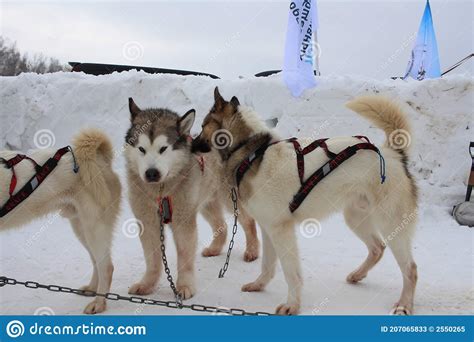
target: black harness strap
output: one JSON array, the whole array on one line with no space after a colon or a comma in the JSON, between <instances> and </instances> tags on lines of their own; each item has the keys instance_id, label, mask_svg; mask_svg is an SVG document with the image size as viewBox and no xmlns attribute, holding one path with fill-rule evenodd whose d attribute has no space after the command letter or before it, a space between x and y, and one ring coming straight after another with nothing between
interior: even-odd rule
<instances>
[{"instance_id":1,"label":"black harness strap","mask_svg":"<svg viewBox=\"0 0 474 342\"><path fill-rule=\"evenodd\" d=\"M266 143L261 146L246 158L242 162L237 168L235 172L235 177L237 186L238 188L244 176L251 166L254 161L259 158L262 157L268 148L273 145L282 142L290 142L297 139L295 138L273 142L269 144Z\"/></svg>"},{"instance_id":2,"label":"black harness strap","mask_svg":"<svg viewBox=\"0 0 474 342\"><path fill-rule=\"evenodd\" d=\"M10 185L9 198L2 208L0 208L0 218L6 215L32 194L34 191L54 169L57 165L59 161L67 152L71 152L73 154L74 162L74 172L77 173L78 171L73 152L71 147L67 146L58 150L53 157L48 159L41 167L32 159L24 155L18 155L11 159L5 161L5 165L12 170L12 179ZM36 174L13 196L13 192L16 186L17 180L14 170L14 166L25 159L29 160L35 164Z\"/></svg>"},{"instance_id":3,"label":"black harness strap","mask_svg":"<svg viewBox=\"0 0 474 342\"><path fill-rule=\"evenodd\" d=\"M262 157L268 148L273 145L282 142L289 142L293 144L296 153L298 174L300 179L301 187L295 195L289 205L290 212L294 212L298 208L309 193L321 180L349 158L356 154L357 151L363 149L375 151L380 156L380 166L381 182L385 182L385 162L378 148L370 142L368 138L364 136L353 136L361 140L366 140L366 142L356 144L348 147L337 154L330 151L326 143L327 138L315 140L303 149L295 137L285 140L277 141L270 144L264 144L242 162L236 169L235 176L238 188L245 174L250 168L252 164L257 158ZM304 176L305 171L304 156L319 147L323 149L330 160L317 170L305 181Z\"/></svg>"},{"instance_id":4,"label":"black harness strap","mask_svg":"<svg viewBox=\"0 0 474 342\"><path fill-rule=\"evenodd\" d=\"M355 155L358 150L365 149L374 151L379 154L381 166L381 174L382 184L385 180L385 162L377 147L369 142L365 142L350 146L343 150L317 170L304 182L293 198L289 205L290 212L294 212L301 204L314 187L324 178L344 162L354 155Z\"/></svg>"}]
</instances>

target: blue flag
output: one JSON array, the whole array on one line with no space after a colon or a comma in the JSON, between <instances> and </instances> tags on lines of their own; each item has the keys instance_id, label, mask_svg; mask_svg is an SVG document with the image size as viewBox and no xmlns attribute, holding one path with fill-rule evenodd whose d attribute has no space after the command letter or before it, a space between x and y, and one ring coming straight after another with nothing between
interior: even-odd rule
<instances>
[{"instance_id":1,"label":"blue flag","mask_svg":"<svg viewBox=\"0 0 474 342\"><path fill-rule=\"evenodd\" d=\"M313 38L313 31L317 30L318 24L317 9L316 0L298 0L290 2L290 6L285 49L285 56L283 70L283 79L293 95L294 96L300 96L304 90L316 86L316 81L314 75L314 67L315 55L317 48Z\"/></svg>"},{"instance_id":2,"label":"blue flag","mask_svg":"<svg viewBox=\"0 0 474 342\"><path fill-rule=\"evenodd\" d=\"M428 0L424 12L414 47L413 48L412 53L404 79L409 76L420 81L426 78L436 78L441 76L440 66L437 42L434 30L430 5L429 0Z\"/></svg>"}]
</instances>

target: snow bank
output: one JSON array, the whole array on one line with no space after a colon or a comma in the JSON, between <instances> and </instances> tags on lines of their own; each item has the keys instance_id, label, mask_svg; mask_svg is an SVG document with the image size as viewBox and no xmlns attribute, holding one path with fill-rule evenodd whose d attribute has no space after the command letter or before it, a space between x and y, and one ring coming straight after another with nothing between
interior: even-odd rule
<instances>
[{"instance_id":1,"label":"snow bank","mask_svg":"<svg viewBox=\"0 0 474 342\"><path fill-rule=\"evenodd\" d=\"M224 81L201 77L185 77L170 75L153 75L134 71L97 77L78 73L60 73L44 75L26 74L10 78L0 78L0 119L4 127L0 134L0 147L23 150L36 147L46 128L52 132L52 136L43 137L45 143L52 141L58 146L67 144L71 137L80 127L97 126L107 130L118 147L122 144L129 117L127 99L132 96L141 107L167 107L183 114L191 108L197 109L198 117L194 130L198 130L200 121L212 104L212 90L217 84L226 98L236 94L243 104L254 107L263 118L277 117L280 121L278 127L283 136L306 136L317 137L343 135L365 134L380 144L384 139L382 132L375 128L344 107L344 103L356 96L369 93L380 93L396 99L405 104L413 126L411 167L417 179L432 186L422 188L427 201L442 204L453 193L439 189L455 186L458 193L465 182L470 163L467 153L468 141L472 140L473 100L473 78L466 76L452 76L437 80L416 81L388 80L383 82L357 77L321 77L317 88L308 91L299 99L292 98L279 77L241 79L233 81Z\"/></svg>"},{"instance_id":2,"label":"snow bank","mask_svg":"<svg viewBox=\"0 0 474 342\"><path fill-rule=\"evenodd\" d=\"M27 74L12 78L0 78L0 119L2 123L0 146L24 150L52 142L58 147L69 143L70 137L82 126L99 126L111 134L119 152L128 123L127 97L132 96L141 107L158 106L169 107L181 113L194 107L199 115L194 130L199 129L200 121L212 104L212 90L217 84L226 98L236 94L242 103L255 107L263 118L278 117L281 135L322 137L326 136L364 134L380 145L384 140L383 133L344 107L344 103L358 95L369 93L381 93L398 99L405 104L413 125L412 169L420 185L422 193L414 252L420 274L415 302L417 314L473 314L472 265L472 229L458 226L447 210L464 199L464 183L469 169L468 142L472 138L473 100L473 79L459 76L420 82L388 81L382 82L352 77L322 78L318 87L305 93L301 99L292 98L278 77L229 81L130 72L97 77L73 73L62 73L40 76ZM386 314L400 294L402 279L394 258L388 253L361 284L349 285L343 279L366 257L367 249L346 227L342 215L336 215L322 222L321 235L310 238L298 234L305 283L301 314ZM67 220L54 215L35 221L21 229L0 233L0 274L19 279L77 287L89 281L91 268L88 254L72 233ZM280 268L267 290L261 293L241 293L240 286L255 279L260 271L260 262L246 263L241 259L245 244L243 234L239 230L229 271L224 279L216 279L226 254L211 258L198 257L196 261L198 294L189 302L228 307L239 307L252 311L272 311L286 297L286 284ZM47 307L56 314L78 314L90 299L84 297L29 290L22 287L4 286L0 292L0 314L32 314L40 308ZM123 232L133 215L125 200L114 240L113 257L115 267L112 292L126 294L129 286L140 278L145 267L139 239ZM172 310L122 302L110 302L107 314L196 314L189 311ZM199 250L203 250L213 234L205 221L199 217ZM164 276L157 291L150 297L171 301L173 296ZM168 257L172 271L176 275L176 252L170 247ZM118 157L117 170L124 179L123 158ZM231 225L234 216L228 214L227 221Z\"/></svg>"}]
</instances>

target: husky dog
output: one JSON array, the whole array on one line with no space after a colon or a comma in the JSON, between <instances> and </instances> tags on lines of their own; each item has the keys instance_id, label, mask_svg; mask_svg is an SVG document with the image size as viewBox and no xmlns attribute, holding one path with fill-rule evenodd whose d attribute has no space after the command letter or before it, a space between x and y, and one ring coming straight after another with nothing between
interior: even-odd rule
<instances>
[{"instance_id":1,"label":"husky dog","mask_svg":"<svg viewBox=\"0 0 474 342\"><path fill-rule=\"evenodd\" d=\"M408 314L412 312L415 287L417 280L417 268L412 255L411 239L415 228L417 208L417 187L407 168L407 144L394 145L388 141L381 150L386 162L387 181L381 185L379 171L379 156L372 151L362 150L322 180L310 193L294 213L289 211L289 203L301 186L296 163L296 155L293 144L282 142L269 146L263 156L254 162L240 184L239 197L244 209L255 219L262 229L263 256L261 274L255 281L243 286L241 291L262 291L274 276L277 258L279 258L288 286L288 301L276 308L276 313L285 315L296 314L300 310L302 281L299 253L296 241L295 224L305 224L305 220L320 220L337 211L343 211L346 223L351 229L368 247L367 259L346 278L349 283L356 283L365 278L368 272L381 259L386 243L391 248L403 275L403 289L399 300L391 312L395 314ZM233 136L233 145L219 151L225 166L225 175L230 186L237 186L234 177L237 167L260 147L281 139L265 126L253 110L240 106L239 101L235 96L228 102L224 100L216 87L214 94L215 104L205 118L200 135L194 141L193 150L206 152L211 150L214 132L225 129ZM406 118L397 105L381 97L363 97L350 102L347 106L383 130L389 140L399 133L410 134L410 128ZM318 148L305 156L305 179L329 160L322 148ZM336 153L361 141L352 137L341 137L326 140L329 150ZM302 146L311 141L301 139ZM404 218L410 214L410 221Z\"/></svg>"},{"instance_id":2,"label":"husky dog","mask_svg":"<svg viewBox=\"0 0 474 342\"><path fill-rule=\"evenodd\" d=\"M190 110L181 117L173 111L156 108L141 110L130 97L129 106L131 117L131 126L126 135L125 152L129 190L129 197L132 210L136 217L142 224L142 231L140 236L146 263L146 272L139 282L130 287L129 293L143 295L150 294L157 284L162 268L162 257L160 247L160 227L157 202L160 197L171 196L172 210L172 219L171 226L177 250L178 268L177 289L183 299L191 298L196 292L195 285L194 264L197 245L197 229L196 225L197 215L200 212L212 227L214 234L209 246L202 251L202 255L207 257L219 255L226 241L227 229L223 213L223 204L229 202L229 192L222 189L222 165L218 153L210 153L200 159L191 153L190 131L195 119L195 110ZM258 257L258 242L255 221L242 211L240 222L246 232L247 244L243 260L252 261Z\"/></svg>"},{"instance_id":3,"label":"husky dog","mask_svg":"<svg viewBox=\"0 0 474 342\"><path fill-rule=\"evenodd\" d=\"M76 160L71 153L66 153L59 161L58 165L44 180L27 199L0 219L0 230L18 227L52 212L60 211L61 216L68 218L77 237L87 250L90 256L93 266L93 274L90 283L81 289L105 293L109 292L112 280L113 268L110 254L114 227L116 223L120 208L121 196L121 185L118 177L112 169L112 146L107 136L102 132L96 129L86 129L77 135L73 140L73 152ZM13 167L18 181L15 193L25 185L35 173L34 165L28 160L24 160ZM6 203L9 197L8 189L12 178L12 170L3 165L0 165L0 203ZM32 151L28 156L41 165L55 154L56 150L50 148ZM91 314L103 312L106 308L106 299L101 297L97 297L85 307L84 313ZM0 156L3 162L16 156L19 152L7 151L1 151ZM77 174L73 170L76 161L80 169Z\"/></svg>"}]
</instances>

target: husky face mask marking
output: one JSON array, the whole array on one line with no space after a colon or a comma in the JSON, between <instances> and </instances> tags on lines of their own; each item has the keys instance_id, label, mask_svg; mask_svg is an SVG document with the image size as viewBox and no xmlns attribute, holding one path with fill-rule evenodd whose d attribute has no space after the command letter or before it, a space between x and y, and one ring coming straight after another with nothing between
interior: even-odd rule
<instances>
[{"instance_id":1,"label":"husky face mask marking","mask_svg":"<svg viewBox=\"0 0 474 342\"><path fill-rule=\"evenodd\" d=\"M144 182L151 183L158 183L177 175L188 159L186 154L190 153L190 149L188 138L192 126L194 122L195 114L194 109L190 110L180 118L176 113L166 109L150 109L142 110L134 103L133 99L129 98L129 105L132 126L127 133L126 138L126 155L127 161L130 167Z\"/></svg>"},{"instance_id":2,"label":"husky face mask marking","mask_svg":"<svg viewBox=\"0 0 474 342\"><path fill-rule=\"evenodd\" d=\"M198 137L195 138L192 145L192 151L197 152L206 153L210 151L214 144L212 140L215 135L216 131L223 129L228 130L234 121L234 117L238 112L239 100L234 96L229 102L225 101L219 92L218 86L214 91L214 105L204 119L202 126L202 130Z\"/></svg>"}]
</instances>

